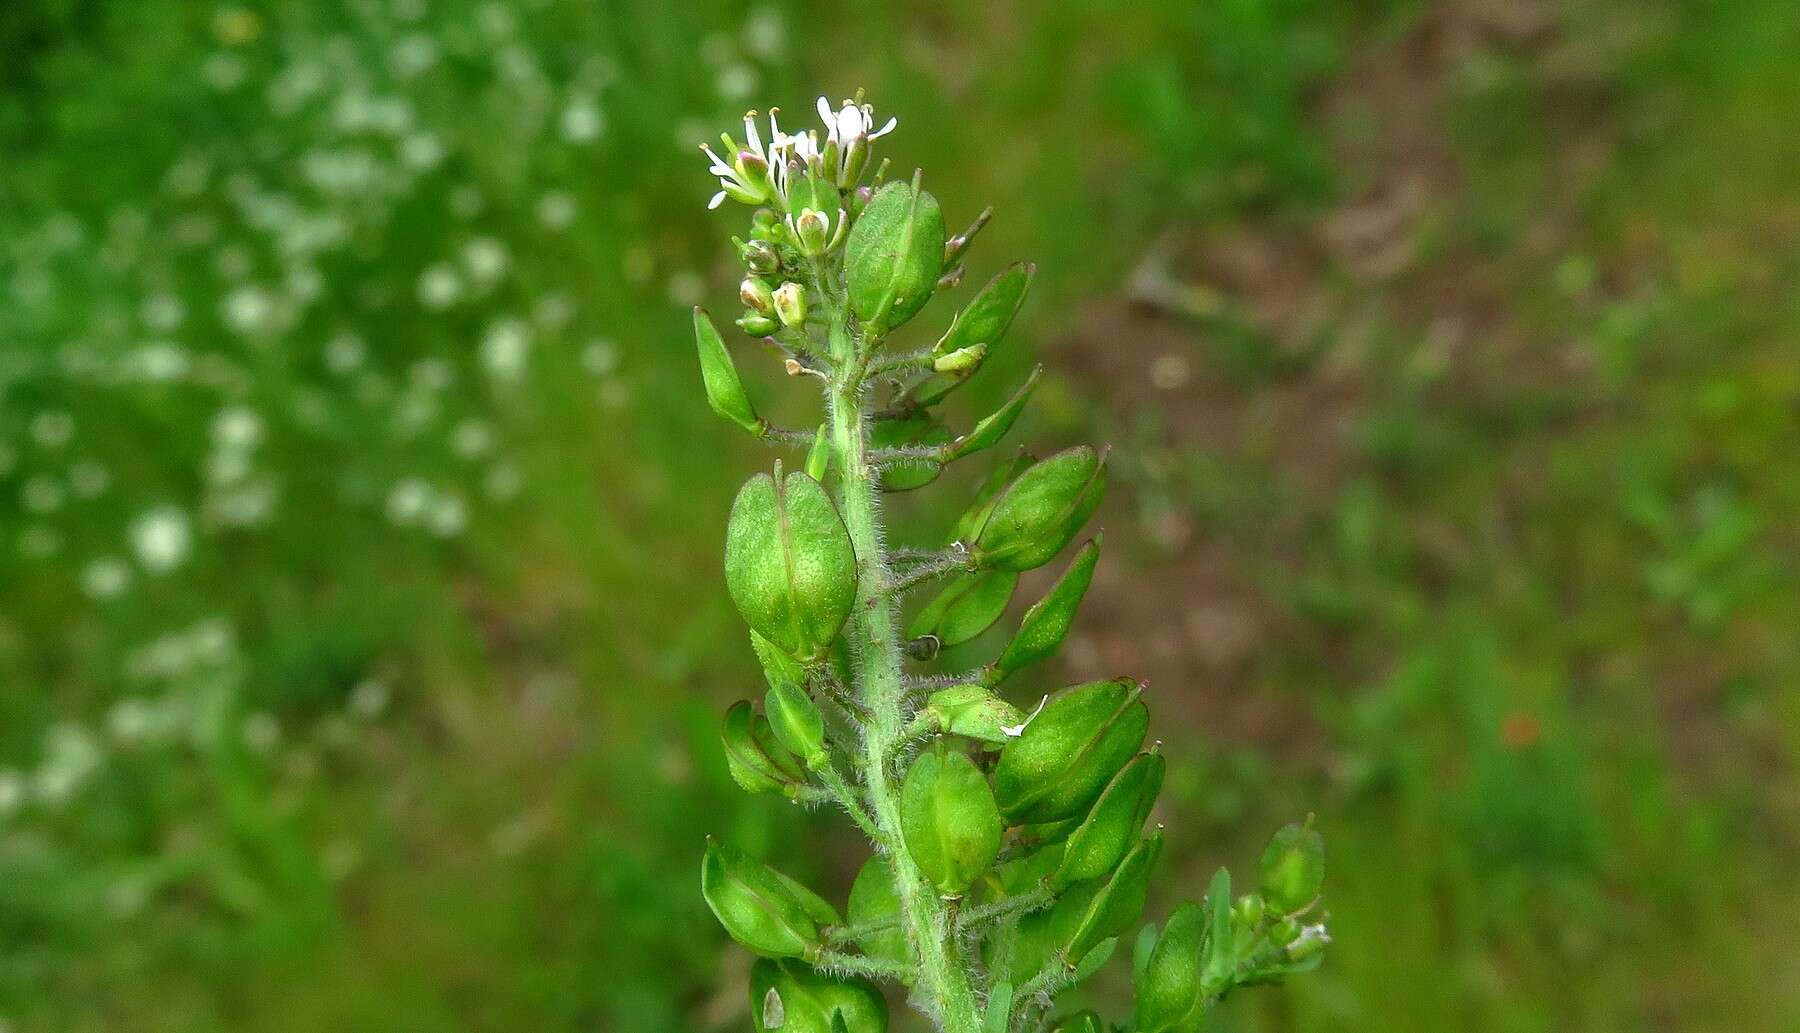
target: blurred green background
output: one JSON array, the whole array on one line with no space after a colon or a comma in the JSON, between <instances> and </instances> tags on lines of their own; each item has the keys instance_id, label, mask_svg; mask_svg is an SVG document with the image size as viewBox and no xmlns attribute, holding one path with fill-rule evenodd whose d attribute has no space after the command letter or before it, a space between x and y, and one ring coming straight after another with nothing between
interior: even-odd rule
<instances>
[{"instance_id":1,"label":"blurred green background","mask_svg":"<svg viewBox=\"0 0 1800 1033\"><path fill-rule=\"evenodd\" d=\"M772 102L808 121L813 97L869 87L899 166L921 165L957 226L990 201L999 213L972 253L971 280L1027 256L1043 270L1020 325L959 412L976 415L1039 359L1052 371L1022 441L1111 443L1119 476L1102 518L1109 548L1077 637L1038 684L1131 672L1146 677L1172 773L1158 817L1170 836L1155 910L1200 893L1213 866L1244 866L1275 825L1311 810L1327 835L1334 946L1319 974L1227 1002L1213 1030L1800 1031L1800 213L1800 6L1768 0L966 0L897 4L587 0L293 0L232 6L170 0L11 0L0 6L0 1031L718 1031L747 1029L744 952L724 941L696 892L702 835L719 832L841 893L863 853L844 821L737 793L716 754L715 715L759 682L718 570L724 514L737 484L769 458L704 410L686 324L691 304L731 310L730 220L702 209L713 187L694 145ZM959 507L968 473L892 507L923 538ZM793 424L814 404L771 368L750 387ZM1087 996L1117 1003L1124 980L1109 974Z\"/></svg>"}]
</instances>

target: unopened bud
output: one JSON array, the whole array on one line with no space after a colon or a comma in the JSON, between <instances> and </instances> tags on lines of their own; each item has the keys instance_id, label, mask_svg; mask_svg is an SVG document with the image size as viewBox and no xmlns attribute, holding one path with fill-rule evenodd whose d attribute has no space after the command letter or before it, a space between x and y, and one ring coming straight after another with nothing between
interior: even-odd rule
<instances>
[{"instance_id":1,"label":"unopened bud","mask_svg":"<svg viewBox=\"0 0 1800 1033\"><path fill-rule=\"evenodd\" d=\"M766 317L774 313L774 304L773 293L767 282L755 277L750 277L743 280L740 285L740 299L747 308Z\"/></svg>"},{"instance_id":2,"label":"unopened bud","mask_svg":"<svg viewBox=\"0 0 1800 1033\"><path fill-rule=\"evenodd\" d=\"M776 272L780 265L779 257L772 246L764 240L753 240L742 246L741 253L744 263L753 273L768 274Z\"/></svg>"},{"instance_id":3,"label":"unopened bud","mask_svg":"<svg viewBox=\"0 0 1800 1033\"><path fill-rule=\"evenodd\" d=\"M987 349L986 344L978 344L959 349L937 358L933 363L933 371L941 373L957 372L969 369L979 364L985 356Z\"/></svg>"},{"instance_id":4,"label":"unopened bud","mask_svg":"<svg viewBox=\"0 0 1800 1033\"><path fill-rule=\"evenodd\" d=\"M795 218L794 229L801 251L810 258L826 253L829 242L830 221L826 215L812 208L805 208Z\"/></svg>"},{"instance_id":5,"label":"unopened bud","mask_svg":"<svg viewBox=\"0 0 1800 1033\"><path fill-rule=\"evenodd\" d=\"M946 272L937 280L937 291L943 291L953 289L960 284L966 271L966 266L959 264Z\"/></svg>"},{"instance_id":6,"label":"unopened bud","mask_svg":"<svg viewBox=\"0 0 1800 1033\"><path fill-rule=\"evenodd\" d=\"M1246 927L1254 928L1261 922L1266 910L1265 902L1260 894L1253 893L1240 896L1234 906L1234 913L1238 920Z\"/></svg>"},{"instance_id":7,"label":"unopened bud","mask_svg":"<svg viewBox=\"0 0 1800 1033\"><path fill-rule=\"evenodd\" d=\"M769 316L754 312L747 312L735 321L737 326L751 336L762 337L772 334L778 329L778 322Z\"/></svg>"},{"instance_id":8,"label":"unopened bud","mask_svg":"<svg viewBox=\"0 0 1800 1033\"><path fill-rule=\"evenodd\" d=\"M799 283L790 281L783 284L773 292L772 301L775 311L783 325L790 327L804 326L807 314L807 299L805 290Z\"/></svg>"}]
</instances>

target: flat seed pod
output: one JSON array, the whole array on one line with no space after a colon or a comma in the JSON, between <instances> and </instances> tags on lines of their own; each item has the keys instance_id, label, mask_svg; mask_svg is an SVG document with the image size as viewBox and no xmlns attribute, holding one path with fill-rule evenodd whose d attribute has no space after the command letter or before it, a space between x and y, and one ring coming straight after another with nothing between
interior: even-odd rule
<instances>
[{"instance_id":1,"label":"flat seed pod","mask_svg":"<svg viewBox=\"0 0 1800 1033\"><path fill-rule=\"evenodd\" d=\"M887 1007L882 993L872 982L860 977L840 978L825 976L800 961L762 959L753 966L749 984L751 1012L755 1033L832 1033L833 1029L851 1033L883 1033L887 1028Z\"/></svg>"},{"instance_id":2,"label":"flat seed pod","mask_svg":"<svg viewBox=\"0 0 1800 1033\"><path fill-rule=\"evenodd\" d=\"M791 755L776 742L765 718L755 712L749 700L741 700L727 709L721 728L721 743L732 779L749 793L782 792L804 780L804 775Z\"/></svg>"},{"instance_id":3,"label":"flat seed pod","mask_svg":"<svg viewBox=\"0 0 1800 1033\"><path fill-rule=\"evenodd\" d=\"M949 687L932 694L923 709L941 732L973 738L986 743L1003 744L1018 736L1027 716L1011 704L997 697L983 685L968 684Z\"/></svg>"},{"instance_id":4,"label":"flat seed pod","mask_svg":"<svg viewBox=\"0 0 1800 1033\"><path fill-rule=\"evenodd\" d=\"M866 862L852 885L847 904L847 923L853 926L861 926L887 919L898 919L901 913L901 905L888 861L880 856L873 856ZM892 927L863 937L857 944L868 957L906 964L911 960L904 932L897 922Z\"/></svg>"},{"instance_id":5,"label":"flat seed pod","mask_svg":"<svg viewBox=\"0 0 1800 1033\"><path fill-rule=\"evenodd\" d=\"M1035 264L1015 263L1004 269L988 282L956 317L950 328L934 347L933 354L944 355L964 348L980 345L992 346L1001 339L1021 306L1036 270Z\"/></svg>"},{"instance_id":6,"label":"flat seed pod","mask_svg":"<svg viewBox=\"0 0 1800 1033\"><path fill-rule=\"evenodd\" d=\"M1168 1033L1189 1028L1200 1018L1203 1004L1201 973L1202 950L1207 937L1208 913L1200 906L1189 901L1176 909L1157 938L1135 979L1135 1012L1137 1033Z\"/></svg>"},{"instance_id":7,"label":"flat seed pod","mask_svg":"<svg viewBox=\"0 0 1800 1033\"><path fill-rule=\"evenodd\" d=\"M1128 678L1075 686L1055 696L1024 729L1022 735L1004 748L992 777L996 799L1008 824L1031 824L1057 821L1082 815L1141 745L1148 726L1148 710L1140 698L1142 687Z\"/></svg>"},{"instance_id":8,"label":"flat seed pod","mask_svg":"<svg viewBox=\"0 0 1800 1033\"><path fill-rule=\"evenodd\" d=\"M767 717L776 740L809 768L815 769L827 762L823 719L817 707L805 691L794 684L784 682L771 685L765 697L764 706Z\"/></svg>"},{"instance_id":9,"label":"flat seed pod","mask_svg":"<svg viewBox=\"0 0 1800 1033\"><path fill-rule=\"evenodd\" d=\"M948 750L940 739L935 748L915 758L902 787L900 806L901 827L906 849L927 879L945 896L960 896L983 874L991 868L999 850L1004 829L986 778L965 753Z\"/></svg>"},{"instance_id":10,"label":"flat seed pod","mask_svg":"<svg viewBox=\"0 0 1800 1033\"><path fill-rule=\"evenodd\" d=\"M1081 547L1065 572L1044 596L1027 611L1017 632L995 664L995 682L1003 680L1020 669L1054 655L1066 638L1085 594L1091 583L1098 558L1101 537L1097 536Z\"/></svg>"},{"instance_id":11,"label":"flat seed pod","mask_svg":"<svg viewBox=\"0 0 1800 1033\"><path fill-rule=\"evenodd\" d=\"M728 351L710 318L703 309L696 307L692 313L702 378L709 404L715 413L760 437L766 432L766 426L758 417L750 401Z\"/></svg>"},{"instance_id":12,"label":"flat seed pod","mask_svg":"<svg viewBox=\"0 0 1800 1033\"><path fill-rule=\"evenodd\" d=\"M877 190L851 228L845 247L844 266L850 304L857 317L882 329L900 326L921 308L933 295L941 270L946 231L939 204L931 194L917 187L917 176L912 184L896 181Z\"/></svg>"},{"instance_id":13,"label":"flat seed pod","mask_svg":"<svg viewBox=\"0 0 1800 1033\"><path fill-rule=\"evenodd\" d=\"M1309 820L1308 825L1290 824L1277 831L1260 859L1260 879L1262 895L1278 914L1286 915L1304 910L1318 897L1324 877L1324 845L1321 835L1311 828Z\"/></svg>"},{"instance_id":14,"label":"flat seed pod","mask_svg":"<svg viewBox=\"0 0 1800 1033\"><path fill-rule=\"evenodd\" d=\"M751 629L792 656L808 661L821 658L845 621L855 600L856 563L851 541L841 519L823 486L803 473L791 473L781 480L763 473L752 477L739 492L730 515L725 556L725 574L730 595Z\"/></svg>"},{"instance_id":15,"label":"flat seed pod","mask_svg":"<svg viewBox=\"0 0 1800 1033\"><path fill-rule=\"evenodd\" d=\"M1146 899L1150 875L1163 844L1163 834L1159 828L1136 846L1124 859L1089 904L1069 943L1070 956L1080 958L1104 940L1120 935L1136 923L1140 916Z\"/></svg>"},{"instance_id":16,"label":"flat seed pod","mask_svg":"<svg viewBox=\"0 0 1800 1033\"><path fill-rule=\"evenodd\" d=\"M957 460L998 444L1010 430L1028 404L1030 396L1040 379L1043 369L1041 365L1036 367L1026 381L1002 407L980 421L966 434L956 439L945 453L945 462Z\"/></svg>"},{"instance_id":17,"label":"flat seed pod","mask_svg":"<svg viewBox=\"0 0 1800 1033\"><path fill-rule=\"evenodd\" d=\"M1017 584L1019 574L1008 571L976 571L956 575L947 579L943 589L919 612L908 626L907 635L911 639L935 634L946 648L972 640L993 625L1003 614Z\"/></svg>"},{"instance_id":18,"label":"flat seed pod","mask_svg":"<svg viewBox=\"0 0 1800 1033\"><path fill-rule=\"evenodd\" d=\"M946 445L955 437L950 430L928 413L920 411L899 419L883 419L874 423L869 434L870 447L878 449ZM943 463L935 459L891 465L881 472L881 488L891 492L912 490L930 483L942 473Z\"/></svg>"},{"instance_id":19,"label":"flat seed pod","mask_svg":"<svg viewBox=\"0 0 1800 1033\"><path fill-rule=\"evenodd\" d=\"M753 649L764 671L766 680L770 685L785 684L800 687L806 683L806 670L797 660L752 630L749 634Z\"/></svg>"},{"instance_id":20,"label":"flat seed pod","mask_svg":"<svg viewBox=\"0 0 1800 1033\"><path fill-rule=\"evenodd\" d=\"M1005 488L1036 461L1032 455L1021 450L1006 463L989 474L978 487L975 498L959 517L953 529L952 541L971 542L992 511L993 505Z\"/></svg>"},{"instance_id":21,"label":"flat seed pod","mask_svg":"<svg viewBox=\"0 0 1800 1033\"><path fill-rule=\"evenodd\" d=\"M1002 493L975 537L971 557L978 567L1009 570L1029 570L1048 562L1076 535L1097 507L1104 487L1104 460L1089 446L1078 446L1053 455L1027 469Z\"/></svg>"},{"instance_id":22,"label":"flat seed pod","mask_svg":"<svg viewBox=\"0 0 1800 1033\"><path fill-rule=\"evenodd\" d=\"M1165 764L1159 753L1141 753L1125 765L1098 798L1081 824L1068 837L1062 863L1052 879L1052 888L1059 889L1075 882L1102 877L1114 869L1136 841L1162 784Z\"/></svg>"},{"instance_id":23,"label":"flat seed pod","mask_svg":"<svg viewBox=\"0 0 1800 1033\"><path fill-rule=\"evenodd\" d=\"M819 943L818 929L820 917L830 916L829 906L808 891L796 892L798 884L759 861L709 838L702 868L702 895L723 927L737 941L764 957L799 957Z\"/></svg>"}]
</instances>

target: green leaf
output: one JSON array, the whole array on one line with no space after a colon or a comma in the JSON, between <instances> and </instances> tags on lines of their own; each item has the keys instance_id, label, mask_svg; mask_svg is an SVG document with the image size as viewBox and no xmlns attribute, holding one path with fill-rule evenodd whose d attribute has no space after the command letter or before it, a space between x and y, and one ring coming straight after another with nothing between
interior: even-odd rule
<instances>
[{"instance_id":1,"label":"green leaf","mask_svg":"<svg viewBox=\"0 0 1800 1033\"><path fill-rule=\"evenodd\" d=\"M1024 667L1048 658L1058 650L1067 636L1083 598L1090 585L1097 562L1102 537L1098 535L1081 547L1065 572L1043 597L1027 611L1016 634L995 664L995 682L1003 680Z\"/></svg>"},{"instance_id":2,"label":"green leaf","mask_svg":"<svg viewBox=\"0 0 1800 1033\"><path fill-rule=\"evenodd\" d=\"M1200 1016L1204 1003L1201 981L1202 952L1207 935L1208 913L1201 906L1188 902L1177 908L1154 943L1135 977L1136 1001L1136 1022L1138 1033L1168 1033L1189 1028Z\"/></svg>"},{"instance_id":3,"label":"green leaf","mask_svg":"<svg viewBox=\"0 0 1800 1033\"><path fill-rule=\"evenodd\" d=\"M915 758L902 787L900 806L901 827L906 849L927 879L945 896L960 896L983 874L991 868L999 850L1004 829L987 780L966 754L946 749L941 739L934 749Z\"/></svg>"},{"instance_id":4,"label":"green leaf","mask_svg":"<svg viewBox=\"0 0 1800 1033\"><path fill-rule=\"evenodd\" d=\"M787 653L805 661L821 659L855 603L856 562L849 536L824 487L803 473L793 473L780 480L763 473L751 478L738 494L729 519L724 569L730 595L751 629Z\"/></svg>"},{"instance_id":5,"label":"green leaf","mask_svg":"<svg viewBox=\"0 0 1800 1033\"><path fill-rule=\"evenodd\" d=\"M959 645L976 637L993 625L1003 614L1017 584L1018 573L1004 571L978 571L954 575L948 579L939 594L918 613L908 627L907 636L912 639L935 634L945 646Z\"/></svg>"},{"instance_id":6,"label":"green leaf","mask_svg":"<svg viewBox=\"0 0 1800 1033\"><path fill-rule=\"evenodd\" d=\"M693 309L693 319L702 377L709 405L715 413L761 438L767 427L758 417L748 397L728 351L710 318L702 308Z\"/></svg>"},{"instance_id":7,"label":"green leaf","mask_svg":"<svg viewBox=\"0 0 1800 1033\"><path fill-rule=\"evenodd\" d=\"M1208 925L1209 930L1202 969L1204 985L1216 991L1229 987L1237 962L1232 918L1231 895L1231 878L1228 870L1221 866L1214 875L1210 883L1205 903L1209 918Z\"/></svg>"}]
</instances>

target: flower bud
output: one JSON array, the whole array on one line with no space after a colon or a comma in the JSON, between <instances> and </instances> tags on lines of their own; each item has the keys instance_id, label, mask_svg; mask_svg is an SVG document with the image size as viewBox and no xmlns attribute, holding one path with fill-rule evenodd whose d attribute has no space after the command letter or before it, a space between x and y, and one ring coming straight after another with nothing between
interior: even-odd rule
<instances>
[{"instance_id":1,"label":"flower bud","mask_svg":"<svg viewBox=\"0 0 1800 1033\"><path fill-rule=\"evenodd\" d=\"M1259 894L1251 893L1240 896L1233 907L1234 917L1241 926L1253 929L1260 924L1266 911L1265 899Z\"/></svg>"},{"instance_id":2,"label":"flower bud","mask_svg":"<svg viewBox=\"0 0 1800 1033\"><path fill-rule=\"evenodd\" d=\"M946 462L962 458L995 445L1007 434L1024 410L1035 387L1041 377L1043 366L1037 366L1026 381L1000 409L981 420L968 433L957 439L945 455Z\"/></svg>"},{"instance_id":3,"label":"flower bud","mask_svg":"<svg viewBox=\"0 0 1800 1033\"><path fill-rule=\"evenodd\" d=\"M941 292L955 289L962 281L966 273L966 269L963 265L958 264L941 275L938 279L936 289Z\"/></svg>"},{"instance_id":4,"label":"flower bud","mask_svg":"<svg viewBox=\"0 0 1800 1033\"><path fill-rule=\"evenodd\" d=\"M765 696L764 709L776 740L791 753L800 758L807 767L815 770L828 762L822 716L811 698L797 685L786 681L772 684Z\"/></svg>"},{"instance_id":5,"label":"flower bud","mask_svg":"<svg viewBox=\"0 0 1800 1033\"><path fill-rule=\"evenodd\" d=\"M1073 958L1081 958L1102 941L1121 934L1137 923L1145 904L1151 872L1162 848L1164 838L1160 827L1129 852L1090 903L1070 942L1069 955Z\"/></svg>"},{"instance_id":6,"label":"flower bud","mask_svg":"<svg viewBox=\"0 0 1800 1033\"><path fill-rule=\"evenodd\" d=\"M734 323L747 334L756 337L765 337L774 333L778 328L778 324L773 318L751 311L746 311Z\"/></svg>"},{"instance_id":7,"label":"flower bud","mask_svg":"<svg viewBox=\"0 0 1800 1033\"><path fill-rule=\"evenodd\" d=\"M1001 495L973 541L972 557L977 567L1021 571L1041 566L1068 544L1098 506L1105 482L1105 461L1089 446L1079 446L1057 453L1025 470Z\"/></svg>"},{"instance_id":8,"label":"flower bud","mask_svg":"<svg viewBox=\"0 0 1800 1033\"><path fill-rule=\"evenodd\" d=\"M944 646L954 646L977 637L1001 617L1013 594L1018 578L1017 573L1002 571L978 571L955 575L949 579L939 594L921 610L907 627L908 638L936 636Z\"/></svg>"},{"instance_id":9,"label":"flower bud","mask_svg":"<svg viewBox=\"0 0 1800 1033\"><path fill-rule=\"evenodd\" d=\"M804 325L807 315L807 299L804 287L796 282L790 281L784 283L774 291L772 299L775 310L783 325L790 327L799 327Z\"/></svg>"},{"instance_id":10,"label":"flower bud","mask_svg":"<svg viewBox=\"0 0 1800 1033\"><path fill-rule=\"evenodd\" d=\"M820 944L818 926L837 923L837 916L829 904L798 883L748 855L709 839L702 869L702 895L726 932L749 949L766 957L799 957Z\"/></svg>"},{"instance_id":11,"label":"flower bud","mask_svg":"<svg viewBox=\"0 0 1800 1033\"><path fill-rule=\"evenodd\" d=\"M945 232L941 211L935 197L920 188L916 174L913 183L890 182L873 195L849 234L845 256L845 273L850 304L857 317L883 330L903 324L931 298L941 271Z\"/></svg>"},{"instance_id":12,"label":"flower bud","mask_svg":"<svg viewBox=\"0 0 1800 1033\"><path fill-rule=\"evenodd\" d=\"M1075 686L1056 696L1024 729L1022 735L1004 748L994 772L994 792L999 808L1009 824L1053 822L1082 815L1138 749L1147 729L1149 711L1141 699L1141 686L1126 678Z\"/></svg>"},{"instance_id":13,"label":"flower bud","mask_svg":"<svg viewBox=\"0 0 1800 1033\"><path fill-rule=\"evenodd\" d=\"M984 343L946 353L934 359L932 367L934 372L943 373L963 372L977 366L984 360L987 348Z\"/></svg>"},{"instance_id":14,"label":"flower bud","mask_svg":"<svg viewBox=\"0 0 1800 1033\"><path fill-rule=\"evenodd\" d=\"M992 278L955 318L950 328L933 348L933 353L939 356L976 345L992 346L1000 341L1021 306L1035 274L1035 265L1027 263L1014 263Z\"/></svg>"},{"instance_id":15,"label":"flower bud","mask_svg":"<svg viewBox=\"0 0 1800 1033\"><path fill-rule=\"evenodd\" d=\"M1324 875L1324 848L1322 836L1310 827L1310 817L1306 825L1290 824L1277 831L1261 857L1260 876L1262 894L1278 914L1287 915L1303 911L1318 898Z\"/></svg>"},{"instance_id":16,"label":"flower bud","mask_svg":"<svg viewBox=\"0 0 1800 1033\"><path fill-rule=\"evenodd\" d=\"M805 781L805 774L792 754L776 740L768 720L755 712L749 700L740 700L727 709L721 728L721 741L729 772L740 787L749 793L783 792Z\"/></svg>"},{"instance_id":17,"label":"flower bud","mask_svg":"<svg viewBox=\"0 0 1800 1033\"><path fill-rule=\"evenodd\" d=\"M1043 597L1026 612L1018 631L994 665L995 681L1003 680L1022 668L1047 658L1057 651L1068 634L1081 602L1091 582L1098 557L1101 536L1097 535L1081 547L1065 572Z\"/></svg>"},{"instance_id":18,"label":"flower bud","mask_svg":"<svg viewBox=\"0 0 1800 1033\"><path fill-rule=\"evenodd\" d=\"M828 247L830 236L830 218L818 210L806 207L795 217L794 230L801 252L808 257L816 257L825 253Z\"/></svg>"},{"instance_id":19,"label":"flower bud","mask_svg":"<svg viewBox=\"0 0 1800 1033\"><path fill-rule=\"evenodd\" d=\"M989 743L1003 744L1021 735L1028 718L1017 707L993 695L985 686L970 684L949 687L935 693L929 698L923 711L940 731Z\"/></svg>"},{"instance_id":20,"label":"flower bud","mask_svg":"<svg viewBox=\"0 0 1800 1033\"><path fill-rule=\"evenodd\" d=\"M1168 1033L1191 1028L1203 1012L1204 1004L1200 967L1207 930L1208 914L1200 905L1189 902L1179 906L1162 929L1135 979L1136 1030L1140 1033Z\"/></svg>"},{"instance_id":21,"label":"flower bud","mask_svg":"<svg viewBox=\"0 0 1800 1033\"><path fill-rule=\"evenodd\" d=\"M772 315L774 311L773 293L767 282L757 277L747 277L740 283L740 299L746 308L765 316Z\"/></svg>"},{"instance_id":22,"label":"flower bud","mask_svg":"<svg viewBox=\"0 0 1800 1033\"><path fill-rule=\"evenodd\" d=\"M787 653L806 662L823 658L855 602L856 562L849 535L823 486L801 472L782 477L778 463L775 476L756 474L738 494L729 518L724 570L730 595L750 628Z\"/></svg>"},{"instance_id":23,"label":"flower bud","mask_svg":"<svg viewBox=\"0 0 1800 1033\"><path fill-rule=\"evenodd\" d=\"M961 896L975 880L992 867L1005 831L986 778L965 753L948 750L940 739L934 749L915 758L902 787L900 806L901 827L906 849L927 879L946 897Z\"/></svg>"},{"instance_id":24,"label":"flower bud","mask_svg":"<svg viewBox=\"0 0 1800 1033\"><path fill-rule=\"evenodd\" d=\"M895 920L895 924L878 932L871 933L857 941L864 954L872 958L902 963L910 962L911 957L904 930L898 923L901 906L890 865L885 857L877 855L867 860L855 880L849 894L846 919L850 926L865 926L889 919Z\"/></svg>"},{"instance_id":25,"label":"flower bud","mask_svg":"<svg viewBox=\"0 0 1800 1033\"><path fill-rule=\"evenodd\" d=\"M766 432L766 426L758 417L748 398L730 355L711 320L703 309L696 307L693 313L695 334L703 381L709 405L715 413L760 437Z\"/></svg>"},{"instance_id":26,"label":"flower bud","mask_svg":"<svg viewBox=\"0 0 1800 1033\"><path fill-rule=\"evenodd\" d=\"M760 275L767 275L777 272L780 267L780 259L773 246L766 241L758 239L754 239L741 247L741 256L744 263L751 272Z\"/></svg>"},{"instance_id":27,"label":"flower bud","mask_svg":"<svg viewBox=\"0 0 1800 1033\"><path fill-rule=\"evenodd\" d=\"M1099 878L1114 869L1136 841L1162 784L1165 762L1156 752L1139 754L1124 766L1107 786L1082 822L1069 836L1060 865L1051 880L1052 889L1060 890L1075 882Z\"/></svg>"},{"instance_id":28,"label":"flower bud","mask_svg":"<svg viewBox=\"0 0 1800 1033\"><path fill-rule=\"evenodd\" d=\"M749 987L754 1033L884 1033L887 1027L886 1000L874 984L862 977L834 978L819 973L801 961L760 959L752 969Z\"/></svg>"}]
</instances>

